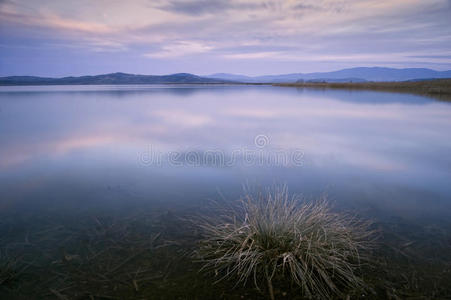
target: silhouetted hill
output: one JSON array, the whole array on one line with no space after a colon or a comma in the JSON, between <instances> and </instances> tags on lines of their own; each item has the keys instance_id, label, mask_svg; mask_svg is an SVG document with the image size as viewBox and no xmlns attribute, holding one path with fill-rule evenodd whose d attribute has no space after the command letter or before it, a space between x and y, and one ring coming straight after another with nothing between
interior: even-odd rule
<instances>
[{"instance_id":1,"label":"silhouetted hill","mask_svg":"<svg viewBox=\"0 0 451 300\"><path fill-rule=\"evenodd\" d=\"M276 75L269 75L252 77L248 76L223 73L219 73L207 76L199 76L187 73L180 73L168 75L141 75L122 73L115 73L92 76L53 78L29 76L18 76L0 77L0 85L74 85L78 84L82 85L97 84L203 84L226 83L293 83L302 81L307 82L359 82L400 81L451 78L451 71L436 71L431 69L417 68L399 69L375 67L359 67L330 72L303 73L299 73Z\"/></svg>"},{"instance_id":2,"label":"silhouetted hill","mask_svg":"<svg viewBox=\"0 0 451 300\"><path fill-rule=\"evenodd\" d=\"M139 75L123 73L110 73L112 74L107 74L92 76L53 78L29 76L18 76L0 77L0 85L74 85L78 84L82 85L95 84L169 84L173 83L177 84L181 84L185 83L189 84L196 83L200 84L205 83L226 83L230 81L222 79L215 79L202 77L187 73L180 73L169 75Z\"/></svg>"},{"instance_id":3,"label":"silhouetted hill","mask_svg":"<svg viewBox=\"0 0 451 300\"><path fill-rule=\"evenodd\" d=\"M212 78L224 79L251 83L255 82L268 83L290 83L302 80L307 81L311 80L316 81L320 81L326 79L330 82L339 80L344 82L348 79L357 79L360 81L403 81L427 78L430 79L451 78L451 70L447 71L438 71L430 69L420 68L411 68L401 69L377 67L360 67L356 68L353 68L330 72L302 73L298 73L275 75L269 75L252 77L232 74L220 73L207 76L207 77Z\"/></svg>"}]
</instances>

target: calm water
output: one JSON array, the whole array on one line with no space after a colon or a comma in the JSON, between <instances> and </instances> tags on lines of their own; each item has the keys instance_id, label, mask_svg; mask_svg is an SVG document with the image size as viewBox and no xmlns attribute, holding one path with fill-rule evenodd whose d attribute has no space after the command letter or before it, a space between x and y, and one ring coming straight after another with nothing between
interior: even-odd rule
<instances>
[{"instance_id":1,"label":"calm water","mask_svg":"<svg viewBox=\"0 0 451 300\"><path fill-rule=\"evenodd\" d=\"M77 234L84 230L72 225L59 226L72 214L86 213L91 216L105 213L134 211L154 206L165 211L189 211L203 206L208 199L236 199L242 192L242 185L261 186L286 183L292 192L315 198L325 195L339 208L351 209L385 224L386 249L397 249L395 255L417 249L424 260L442 257L447 264L438 261L436 271L427 270L432 287L420 284L415 295L436 293L437 283L451 272L451 258L445 249L451 248L451 104L422 96L367 91L317 90L258 86L78 86L0 87L0 232L0 252L27 253L25 261L30 262L47 252L48 258L33 269L38 279L43 274L61 274L55 258L62 250L77 254L81 246L74 246ZM59 278L27 285L30 280L26 278L8 296L29 288L29 295L54 296L45 286ZM190 283L180 290L183 300L186 294L205 299L211 285L193 288L193 279L184 278L176 284ZM175 299L173 283L168 287L170 275L164 275L164 280L148 289L154 294L160 288L162 295L154 299ZM404 284L405 273L388 280L410 291L415 278ZM392 268L411 274L421 274L405 269L420 265L413 262L398 268L395 261ZM57 288L71 296L70 287L75 292L83 288L64 285L66 278ZM171 232L177 232L181 227L175 224ZM169 267L156 265L158 271ZM183 274L189 267L174 273ZM54 216L65 216L55 221ZM38 293L35 287L44 287Z\"/></svg>"},{"instance_id":2,"label":"calm water","mask_svg":"<svg viewBox=\"0 0 451 300\"><path fill-rule=\"evenodd\" d=\"M222 194L233 197L239 194L243 183L259 185L287 183L291 191L314 197L326 193L333 201L382 215L399 215L415 217L451 217L451 104L420 96L379 92L329 90L325 91L269 87L198 86L60 86L56 87L0 87L0 209L56 207L81 207L98 204L105 206L122 203L174 203L188 205Z\"/></svg>"}]
</instances>

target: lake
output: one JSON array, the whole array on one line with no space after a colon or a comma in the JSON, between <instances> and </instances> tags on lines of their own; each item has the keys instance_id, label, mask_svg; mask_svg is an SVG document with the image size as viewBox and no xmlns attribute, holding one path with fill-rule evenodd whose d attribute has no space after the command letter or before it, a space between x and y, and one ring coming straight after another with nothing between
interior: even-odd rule
<instances>
[{"instance_id":1,"label":"lake","mask_svg":"<svg viewBox=\"0 0 451 300\"><path fill-rule=\"evenodd\" d=\"M394 276L399 297L423 295L445 295L451 288L440 281L450 277L451 263L451 212L451 103L416 95L368 91L302 89L266 86L200 85L125 85L121 86L42 86L0 87L0 185L1 245L4 256L16 253L31 274L45 274L49 269L56 272L38 284L25 275L18 276L4 293L11 295L21 289L26 294L52 298L57 293L70 295L74 285L74 273L57 264L61 251L80 256L78 242L93 218L98 225L115 224L111 219L150 212L173 240L187 240L178 231L177 215L199 210L211 199L237 199L243 192L243 185L258 187L286 184L292 193L301 193L307 200L327 196L337 210L353 211L376 222L381 228L383 249L379 255L394 265L376 274L380 277ZM188 268L150 279L155 299L170 299L212 296L217 288L201 285L198 273L185 256L179 255ZM237 293L250 298L259 296L249 287L238 289ZM160 257L178 256L180 249L173 245ZM375 283L373 296L378 297L382 285L387 289L388 282ZM170 270L163 257L153 270ZM127 299L127 288L138 294L144 290L131 285L122 287ZM227 290L227 282L219 287ZM50 231L51 238L42 238ZM172 284L180 286L178 291Z\"/></svg>"}]
</instances>

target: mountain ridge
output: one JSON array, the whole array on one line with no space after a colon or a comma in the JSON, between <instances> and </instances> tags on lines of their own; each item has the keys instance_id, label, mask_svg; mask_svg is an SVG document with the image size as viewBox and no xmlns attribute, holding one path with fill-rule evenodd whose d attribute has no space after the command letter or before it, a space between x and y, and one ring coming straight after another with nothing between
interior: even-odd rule
<instances>
[{"instance_id":1,"label":"mountain ridge","mask_svg":"<svg viewBox=\"0 0 451 300\"><path fill-rule=\"evenodd\" d=\"M373 81L377 82L386 81L400 81L451 78L451 70L445 71L440 71L424 68L408 68L400 69L381 67L357 67L328 72L300 73L281 74L277 75L249 76L225 73L219 73L203 76L187 73L178 73L166 75L148 75L132 74L120 72L96 75L74 76L70 76L58 78L33 76L12 76L0 77L0 85L71 85L120 84L215 84L238 83L293 83L301 81L346 82L360 82Z\"/></svg>"},{"instance_id":2,"label":"mountain ridge","mask_svg":"<svg viewBox=\"0 0 451 300\"><path fill-rule=\"evenodd\" d=\"M115 72L117 73L112 73L96 75L76 76L72 76L57 78L33 76L14 76L0 77L0 85L65 85L114 84L185 84L183 83L191 84L195 83L202 84L211 84L230 83L229 81L221 79L203 77L188 73L178 73L167 75L144 75Z\"/></svg>"},{"instance_id":3,"label":"mountain ridge","mask_svg":"<svg viewBox=\"0 0 451 300\"><path fill-rule=\"evenodd\" d=\"M422 68L405 68L401 69L382 67L357 67L328 72L298 73L294 73L274 75L252 76L238 75L226 73L218 73L205 76L209 78L226 78L229 80L238 80L245 82L254 83L252 82L272 83L295 82L299 80L318 80L324 78L332 80L351 78L357 79L361 81L403 81L427 78L431 79L440 78L451 78L451 70L443 71L437 71L432 69Z\"/></svg>"}]
</instances>

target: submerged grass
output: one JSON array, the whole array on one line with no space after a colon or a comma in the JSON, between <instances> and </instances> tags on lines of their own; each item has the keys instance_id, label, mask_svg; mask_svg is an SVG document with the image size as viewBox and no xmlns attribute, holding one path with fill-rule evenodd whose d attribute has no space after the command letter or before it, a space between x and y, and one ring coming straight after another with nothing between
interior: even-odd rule
<instances>
[{"instance_id":1,"label":"submerged grass","mask_svg":"<svg viewBox=\"0 0 451 300\"><path fill-rule=\"evenodd\" d=\"M286 186L254 194L248 193L240 200L239 206L224 210L213 219L206 219L201 225L205 239L201 243L200 253L205 269L213 270L220 280L227 278L236 279L238 284L253 280L258 289L264 281L271 299L275 298L273 284L274 279L290 279L301 288L304 296L311 298L330 298L336 295L341 295L343 290L363 286L363 281L356 275L355 270L361 262L363 250L368 248L373 232L368 229L369 224L349 215L334 213L325 199L312 202L305 202L298 196L290 196Z\"/></svg>"},{"instance_id":2,"label":"submerged grass","mask_svg":"<svg viewBox=\"0 0 451 300\"><path fill-rule=\"evenodd\" d=\"M21 276L29 266L21 262L18 258L12 257L5 252L7 251L0 251L0 288L7 287Z\"/></svg>"},{"instance_id":3,"label":"submerged grass","mask_svg":"<svg viewBox=\"0 0 451 300\"><path fill-rule=\"evenodd\" d=\"M10 281L17 277L17 272L15 268L16 264L16 261L12 259L3 258L1 254L0 256L0 287L6 284Z\"/></svg>"},{"instance_id":4,"label":"submerged grass","mask_svg":"<svg viewBox=\"0 0 451 300\"><path fill-rule=\"evenodd\" d=\"M190 255L198 249L200 241L212 236L206 236L206 230L200 230L197 216L201 210L209 209L204 204L200 206L168 210L160 207L152 208L139 207L122 211L84 211L67 214L56 212L45 214L41 211L26 215L0 214L0 299L239 299L249 299L260 300L267 297L255 291L253 280L266 292L268 285L264 267L260 266L254 280L254 273L247 279L248 285L236 284L238 280L224 280L214 285L215 281L227 275L226 269L210 266L218 272L216 278L207 272L200 272L201 265ZM402 218L387 218L370 226L379 228L380 237L377 244L371 251L371 263L364 263L356 269L367 245L363 236L358 249L359 257L348 255L355 277L363 277L365 289L358 288L346 290L347 284L335 279L336 275L327 271L339 292L327 291L331 297L338 293L347 293L341 298L360 299L448 299L451 294L451 224L449 219L421 224ZM301 288L290 278L288 265L281 260L270 282L276 299L304 299ZM247 217L242 205L249 199L243 198L239 206L213 213L204 223L218 224L243 222ZM350 217L343 222L356 223L358 229L361 222ZM297 208L307 203L289 198L288 200L297 202ZM268 264L268 275L272 275L271 264ZM253 194L253 202L258 200L258 194ZM311 242L312 252L316 243ZM312 293L311 298L321 297ZM366 233L366 226L361 229ZM310 272L315 272L312 266Z\"/></svg>"}]
</instances>

